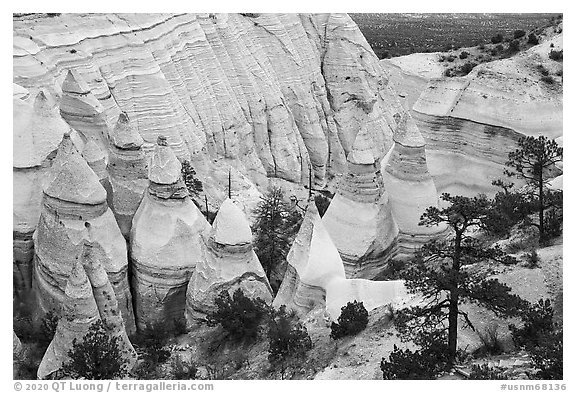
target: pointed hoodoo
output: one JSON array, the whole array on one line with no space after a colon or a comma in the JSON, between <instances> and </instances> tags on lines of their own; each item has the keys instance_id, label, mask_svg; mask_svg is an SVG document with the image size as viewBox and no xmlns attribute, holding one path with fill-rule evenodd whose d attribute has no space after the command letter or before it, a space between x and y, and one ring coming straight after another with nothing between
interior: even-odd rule
<instances>
[{"instance_id":1,"label":"pointed hoodoo","mask_svg":"<svg viewBox=\"0 0 576 393\"><path fill-rule=\"evenodd\" d=\"M82 255L82 264L92 287L92 291L94 296L100 317L103 322L105 328L112 337L118 338L122 353L123 359L128 365L127 369L131 370L136 365L137 355L128 337L115 293L102 263L106 261L105 251L98 243L85 241L83 246Z\"/></svg>"},{"instance_id":2,"label":"pointed hoodoo","mask_svg":"<svg viewBox=\"0 0 576 393\"><path fill-rule=\"evenodd\" d=\"M74 340L82 341L84 337L87 333L91 325L99 321L100 317L90 283L81 262L77 260L72 269L68 277L62 305L63 309L56 329L54 337L44 355L37 372L38 379L45 379L58 370L69 360L68 353L72 346Z\"/></svg>"},{"instance_id":3,"label":"pointed hoodoo","mask_svg":"<svg viewBox=\"0 0 576 393\"><path fill-rule=\"evenodd\" d=\"M109 132L104 113L104 109L97 98L94 96L86 82L76 70L69 70L62 86L62 98L60 104L60 113L62 117L70 126L81 134L85 140L93 140L107 157L108 136Z\"/></svg>"},{"instance_id":4,"label":"pointed hoodoo","mask_svg":"<svg viewBox=\"0 0 576 393\"><path fill-rule=\"evenodd\" d=\"M392 211L388 199L388 194L384 186L379 168L372 152L372 140L365 126L358 134L354 143L352 151L348 155L348 173L343 175L338 186L338 190L323 218L324 223L344 262L347 278L364 278L373 279L384 269L387 263L394 255L398 233L398 228L392 216Z\"/></svg>"},{"instance_id":5,"label":"pointed hoodoo","mask_svg":"<svg viewBox=\"0 0 576 393\"><path fill-rule=\"evenodd\" d=\"M149 186L133 218L130 236L131 253L133 260L134 273L133 286L135 301L137 324L140 329L160 323L167 324L183 322L186 297L186 289L190 278L196 266L203 258L201 246L203 235L211 228L204 217L188 196L187 188L181 178L181 165L164 137L160 137L152 155L148 172Z\"/></svg>"},{"instance_id":6,"label":"pointed hoodoo","mask_svg":"<svg viewBox=\"0 0 576 393\"><path fill-rule=\"evenodd\" d=\"M41 90L36 96L33 104L17 99L13 99L13 266L15 289L16 294L21 294L31 289L32 269L32 262L34 253L32 237L39 220L42 202L42 182L49 170L63 134L70 131L70 127L62 120L55 107L52 99Z\"/></svg>"},{"instance_id":7,"label":"pointed hoodoo","mask_svg":"<svg viewBox=\"0 0 576 393\"><path fill-rule=\"evenodd\" d=\"M447 227L443 225L430 227L418 225L422 215L429 206L438 206L437 191L433 180L428 170L426 158L425 142L414 121L407 112L400 116L394 138L395 143L383 164L385 168L383 177L390 196L390 201L394 217L400 230L399 245L399 257L410 257L416 249L426 242L436 237L441 236L446 233Z\"/></svg>"},{"instance_id":8,"label":"pointed hoodoo","mask_svg":"<svg viewBox=\"0 0 576 393\"><path fill-rule=\"evenodd\" d=\"M334 278L345 279L344 266L337 249L330 237L318 213L315 203L312 199L308 205L302 224L287 257L288 264L284 278L273 303L275 308L285 304L290 309L295 311L302 316L313 310L318 308L323 310L326 306L326 287Z\"/></svg>"},{"instance_id":9,"label":"pointed hoodoo","mask_svg":"<svg viewBox=\"0 0 576 393\"><path fill-rule=\"evenodd\" d=\"M252 242L252 235L247 217L237 205L230 199L226 199L222 204L217 214L203 251L203 257L197 265L188 286L186 297L186 316L189 326L205 319L207 313L215 310L215 300L222 291L227 291L231 294L240 287L246 296L253 298L259 297L268 303L272 302L272 291L263 269L253 249Z\"/></svg>"},{"instance_id":10,"label":"pointed hoodoo","mask_svg":"<svg viewBox=\"0 0 576 393\"><path fill-rule=\"evenodd\" d=\"M127 277L127 249L115 219L106 202L107 195L98 178L74 146L69 134L65 134L59 147L58 152L49 173L45 176L43 202L38 227L35 233L35 286L38 305L39 319L46 313L52 310L58 310L64 299L65 286L82 246L83 239L92 238L106 250L106 258L102 263L112 283L121 307L121 311L129 332L134 332L134 323Z\"/></svg>"},{"instance_id":11,"label":"pointed hoodoo","mask_svg":"<svg viewBox=\"0 0 576 393\"><path fill-rule=\"evenodd\" d=\"M111 207L124 237L128 239L132 225L132 219L141 201L148 184L148 169L146 156L142 148L144 141L135 129L131 125L127 114L122 111L115 126L111 133L110 138L111 143L109 157L108 170L111 189Z\"/></svg>"}]
</instances>

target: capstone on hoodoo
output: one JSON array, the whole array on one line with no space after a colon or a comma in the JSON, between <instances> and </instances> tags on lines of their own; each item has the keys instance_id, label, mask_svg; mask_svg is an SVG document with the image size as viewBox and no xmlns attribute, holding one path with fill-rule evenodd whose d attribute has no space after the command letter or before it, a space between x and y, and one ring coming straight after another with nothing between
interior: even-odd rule
<instances>
[{"instance_id":1,"label":"capstone on hoodoo","mask_svg":"<svg viewBox=\"0 0 576 393\"><path fill-rule=\"evenodd\" d=\"M235 290L239 288L250 298L260 298L268 303L272 303L272 291L264 271L253 249L251 229L247 218L240 208L230 199L226 199L222 204L216 216L211 230L203 248L203 256L196 268L188 286L186 301L186 316L188 324L191 325L204 320L207 314L215 310L215 300L222 291L227 291L232 295Z\"/></svg>"},{"instance_id":2,"label":"capstone on hoodoo","mask_svg":"<svg viewBox=\"0 0 576 393\"><path fill-rule=\"evenodd\" d=\"M149 186L134 216L130 236L130 242L133 270L133 290L135 301L136 322L140 330L160 323L164 324L183 323L186 298L186 290L190 277L203 257L201 249L203 234L209 230L209 224L190 198L186 187L181 177L181 165L173 151L168 145L165 137L160 136L151 158L148 172Z\"/></svg>"}]
</instances>

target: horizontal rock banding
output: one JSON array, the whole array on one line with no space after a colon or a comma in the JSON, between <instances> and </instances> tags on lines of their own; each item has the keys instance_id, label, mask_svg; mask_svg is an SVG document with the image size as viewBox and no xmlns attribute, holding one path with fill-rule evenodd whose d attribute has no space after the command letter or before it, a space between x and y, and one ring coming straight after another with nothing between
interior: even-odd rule
<instances>
[{"instance_id":1,"label":"horizontal rock banding","mask_svg":"<svg viewBox=\"0 0 576 393\"><path fill-rule=\"evenodd\" d=\"M373 143L367 128L363 128L356 138L352 150L348 156L348 173L342 177L338 187L338 192L331 202L323 218L323 222L339 252L346 268L346 278L365 278L372 279L378 276L394 253L398 234L398 228L394 219L389 201L388 194L384 186L380 170L372 152Z\"/></svg>"},{"instance_id":2,"label":"horizontal rock banding","mask_svg":"<svg viewBox=\"0 0 576 393\"><path fill-rule=\"evenodd\" d=\"M14 290L18 293L31 289L32 269L32 262L34 253L32 236L36 228L40 215L42 200L42 181L50 167L63 134L69 131L68 125L60 118L52 101L44 91L40 91L35 98L33 104L27 103L16 97L13 102L13 238L13 252Z\"/></svg>"},{"instance_id":3,"label":"horizontal rock banding","mask_svg":"<svg viewBox=\"0 0 576 393\"><path fill-rule=\"evenodd\" d=\"M51 310L57 311L64 300L66 283L85 239L99 244L105 251L105 258L102 262L111 282L120 305L120 310L125 322L127 331L134 332L134 320L127 276L127 249L113 215L106 203L106 192L100 183L98 178L73 145L70 136L66 133L59 147L57 155L50 170L45 179L43 203L38 227L34 235L35 245L35 261L34 276L39 318Z\"/></svg>"},{"instance_id":4,"label":"horizontal rock banding","mask_svg":"<svg viewBox=\"0 0 576 393\"><path fill-rule=\"evenodd\" d=\"M190 277L202 257L201 246L203 233L209 228L209 224L188 196L188 192L181 178L181 166L172 149L168 146L165 138L159 137L157 146L152 156L148 172L149 186L134 216L130 236L130 243L133 268L133 286L136 317L138 328L142 329L161 323L183 323L187 288Z\"/></svg>"},{"instance_id":5,"label":"horizontal rock banding","mask_svg":"<svg viewBox=\"0 0 576 393\"><path fill-rule=\"evenodd\" d=\"M193 325L206 319L206 315L216 310L215 300L222 291L227 291L231 296L236 289L241 289L247 297L254 298L258 297L268 303L272 303L272 290L262 267L253 249L252 242L252 235L248 221L242 210L229 199L226 199L222 204L214 221L211 233L206 237L202 258L196 267L188 285L186 296L186 316L188 324Z\"/></svg>"}]
</instances>

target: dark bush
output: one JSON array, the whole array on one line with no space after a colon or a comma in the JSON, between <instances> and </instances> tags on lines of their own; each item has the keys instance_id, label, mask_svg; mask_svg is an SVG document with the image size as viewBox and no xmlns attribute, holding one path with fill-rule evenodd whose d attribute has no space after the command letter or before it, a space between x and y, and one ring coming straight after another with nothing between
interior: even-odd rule
<instances>
[{"instance_id":1,"label":"dark bush","mask_svg":"<svg viewBox=\"0 0 576 393\"><path fill-rule=\"evenodd\" d=\"M509 379L503 375L503 369L499 368L492 368L485 364L483 365L477 365L473 364L471 367L471 371L469 377L466 379L473 380L504 380Z\"/></svg>"},{"instance_id":2,"label":"dark bush","mask_svg":"<svg viewBox=\"0 0 576 393\"><path fill-rule=\"evenodd\" d=\"M482 218L483 226L486 231L491 234L500 237L507 237L510 233L511 228L526 219L536 208L533 201L530 196L522 193L505 189L506 190L497 192L485 217ZM495 181L492 185L497 185L502 184Z\"/></svg>"},{"instance_id":3,"label":"dark bush","mask_svg":"<svg viewBox=\"0 0 576 393\"><path fill-rule=\"evenodd\" d=\"M551 50L549 53L549 58L555 61L561 62L562 60L563 62L563 50Z\"/></svg>"},{"instance_id":4,"label":"dark bush","mask_svg":"<svg viewBox=\"0 0 576 393\"><path fill-rule=\"evenodd\" d=\"M554 84L554 78L551 76L543 76L539 79L543 82L550 85Z\"/></svg>"},{"instance_id":5,"label":"dark bush","mask_svg":"<svg viewBox=\"0 0 576 393\"><path fill-rule=\"evenodd\" d=\"M334 321L331 325L331 332L330 337L334 339L338 339L346 336L359 334L358 333L365 329L368 323L368 313L363 304L363 302L357 302L356 300L353 302L348 302L347 305L341 308L341 313L336 324Z\"/></svg>"},{"instance_id":6,"label":"dark bush","mask_svg":"<svg viewBox=\"0 0 576 393\"><path fill-rule=\"evenodd\" d=\"M514 325L509 325L514 344L520 348L530 348L539 345L541 336L545 333L553 331L556 326L553 320L554 314L553 308L549 299L544 300L540 299L538 303L532 304L525 310L521 312L520 316L523 322L523 326L519 328Z\"/></svg>"},{"instance_id":7,"label":"dark bush","mask_svg":"<svg viewBox=\"0 0 576 393\"><path fill-rule=\"evenodd\" d=\"M509 44L508 48L508 52L511 53L515 53L519 51L520 44L519 41L515 40L512 40Z\"/></svg>"},{"instance_id":8,"label":"dark bush","mask_svg":"<svg viewBox=\"0 0 576 393\"><path fill-rule=\"evenodd\" d=\"M528 37L528 44L532 45L536 45L539 44L539 40L537 36L533 33L530 33Z\"/></svg>"},{"instance_id":9,"label":"dark bush","mask_svg":"<svg viewBox=\"0 0 576 393\"><path fill-rule=\"evenodd\" d=\"M163 377L158 370L158 366L166 362L170 357L170 352L166 347L168 341L174 334L170 327L162 323L158 323L139 330L137 335L130 337L130 340L140 355L141 362L136 372L138 379L158 379Z\"/></svg>"},{"instance_id":10,"label":"dark bush","mask_svg":"<svg viewBox=\"0 0 576 393\"><path fill-rule=\"evenodd\" d=\"M215 302L217 309L214 313L209 314L207 318L209 325L213 326L220 324L227 333L229 338L234 341L251 340L255 339L258 334L258 329L264 317L268 314L269 310L265 302L260 298L252 299L245 296L242 290L238 288L231 297L228 291L222 291L219 295Z\"/></svg>"},{"instance_id":11,"label":"dark bush","mask_svg":"<svg viewBox=\"0 0 576 393\"><path fill-rule=\"evenodd\" d=\"M201 181L196 178L196 172L189 161L186 160L182 162L181 169L182 177L191 197L195 196L199 196L199 195L203 190L203 185Z\"/></svg>"},{"instance_id":12,"label":"dark bush","mask_svg":"<svg viewBox=\"0 0 576 393\"><path fill-rule=\"evenodd\" d=\"M444 333L435 332L424 334L417 339L416 344L421 348L413 351L408 349L402 350L395 345L393 351L389 356L389 360L381 359L380 368L383 373L383 379L388 380L403 380L408 379L423 380L435 378L449 367L447 338Z\"/></svg>"},{"instance_id":13,"label":"dark bush","mask_svg":"<svg viewBox=\"0 0 576 393\"><path fill-rule=\"evenodd\" d=\"M478 44L478 49L480 50L484 50L485 49L485 45L484 44L480 44L479 46Z\"/></svg>"},{"instance_id":14,"label":"dark bush","mask_svg":"<svg viewBox=\"0 0 576 393\"><path fill-rule=\"evenodd\" d=\"M451 55L450 55L445 59L449 62L453 62L456 58L455 56Z\"/></svg>"},{"instance_id":15,"label":"dark bush","mask_svg":"<svg viewBox=\"0 0 576 393\"><path fill-rule=\"evenodd\" d=\"M91 326L88 332L81 341L74 339L72 343L72 348L68 351L69 361L63 365L61 371L64 376L74 379L102 380L103 379L117 379L125 377L128 375L127 364L122 355L120 338L109 335L104 326L103 321L98 321Z\"/></svg>"},{"instance_id":16,"label":"dark bush","mask_svg":"<svg viewBox=\"0 0 576 393\"><path fill-rule=\"evenodd\" d=\"M191 362L187 362L183 360L178 356L172 360L171 364L172 374L175 380L196 380L197 376L198 369L195 363Z\"/></svg>"},{"instance_id":17,"label":"dark bush","mask_svg":"<svg viewBox=\"0 0 576 393\"><path fill-rule=\"evenodd\" d=\"M513 33L513 35L514 39L518 39L524 37L526 34L527 33L523 30L515 30Z\"/></svg>"},{"instance_id":18,"label":"dark bush","mask_svg":"<svg viewBox=\"0 0 576 393\"><path fill-rule=\"evenodd\" d=\"M502 42L503 40L503 35L499 33L491 38L491 42L494 44L497 44Z\"/></svg>"},{"instance_id":19,"label":"dark bush","mask_svg":"<svg viewBox=\"0 0 576 393\"><path fill-rule=\"evenodd\" d=\"M460 59L464 59L468 58L469 54L468 52L464 51L462 51L459 56Z\"/></svg>"},{"instance_id":20,"label":"dark bush","mask_svg":"<svg viewBox=\"0 0 576 393\"><path fill-rule=\"evenodd\" d=\"M502 44L499 44L495 46L495 48L496 50L501 52L502 50L503 52L504 48Z\"/></svg>"},{"instance_id":21,"label":"dark bush","mask_svg":"<svg viewBox=\"0 0 576 393\"><path fill-rule=\"evenodd\" d=\"M526 254L527 263L527 267L531 269L536 268L538 267L540 260L538 254L534 248L533 250Z\"/></svg>"},{"instance_id":22,"label":"dark bush","mask_svg":"<svg viewBox=\"0 0 576 393\"><path fill-rule=\"evenodd\" d=\"M501 354L504 350L502 343L499 336L498 325L492 324L486 327L483 332L477 331L478 336L482 343L482 347L475 351L475 355L481 355L483 356L487 354L492 355L496 355Z\"/></svg>"},{"instance_id":23,"label":"dark bush","mask_svg":"<svg viewBox=\"0 0 576 393\"><path fill-rule=\"evenodd\" d=\"M284 305L278 310L274 310L269 321L269 325L268 336L269 340L268 359L271 365L280 369L283 378L286 371L289 367L299 364L305 358L307 353L312 347L312 342L307 330L298 319L293 312L287 312Z\"/></svg>"},{"instance_id":24,"label":"dark bush","mask_svg":"<svg viewBox=\"0 0 576 393\"><path fill-rule=\"evenodd\" d=\"M554 208L556 207L550 209L545 212L544 221L544 237L543 241L547 241L551 239L559 236L562 234L563 222L563 210L560 208Z\"/></svg>"},{"instance_id":25,"label":"dark bush","mask_svg":"<svg viewBox=\"0 0 576 393\"><path fill-rule=\"evenodd\" d=\"M530 348L529 352L532 363L538 371L530 376L532 379L555 380L563 380L563 330L561 327L550 332L544 333L540 338L538 346Z\"/></svg>"},{"instance_id":26,"label":"dark bush","mask_svg":"<svg viewBox=\"0 0 576 393\"><path fill-rule=\"evenodd\" d=\"M462 65L459 69L459 70L462 75L466 75L470 73L477 64L473 62L466 62L466 63Z\"/></svg>"}]
</instances>

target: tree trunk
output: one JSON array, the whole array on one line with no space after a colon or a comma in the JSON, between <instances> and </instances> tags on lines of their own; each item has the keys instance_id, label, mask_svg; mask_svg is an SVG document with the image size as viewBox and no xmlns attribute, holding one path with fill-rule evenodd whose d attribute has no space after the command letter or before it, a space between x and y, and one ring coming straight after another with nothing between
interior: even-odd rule
<instances>
[{"instance_id":1,"label":"tree trunk","mask_svg":"<svg viewBox=\"0 0 576 393\"><path fill-rule=\"evenodd\" d=\"M453 262L452 269L455 274L455 282L452 283L452 289L450 290L449 313L448 320L449 322L448 337L449 363L453 365L455 361L457 350L458 319L459 287L459 283L457 274L460 270L461 246L463 231L458 231L457 229L455 238Z\"/></svg>"},{"instance_id":2,"label":"tree trunk","mask_svg":"<svg viewBox=\"0 0 576 393\"><path fill-rule=\"evenodd\" d=\"M540 169L539 174L538 180L539 194L539 227L540 240L541 242L544 238L544 229L545 231L544 224L544 188L543 173L543 169Z\"/></svg>"}]
</instances>

